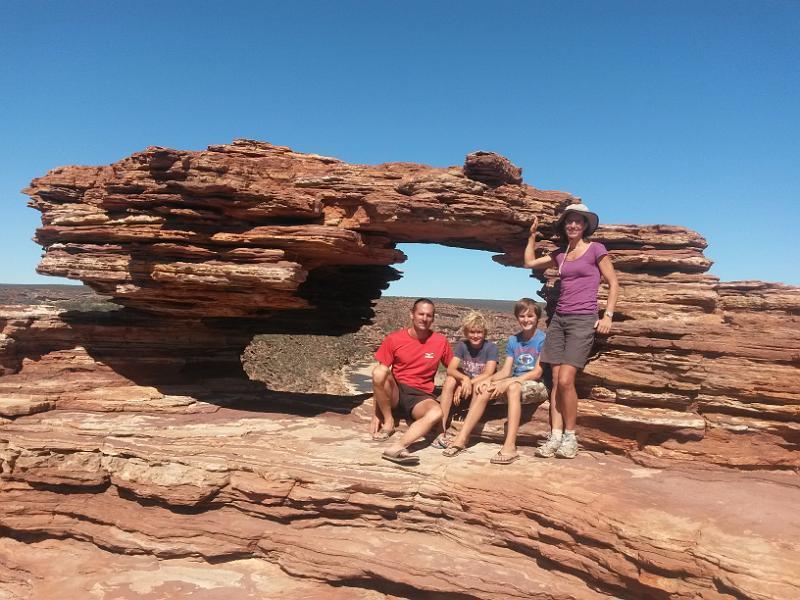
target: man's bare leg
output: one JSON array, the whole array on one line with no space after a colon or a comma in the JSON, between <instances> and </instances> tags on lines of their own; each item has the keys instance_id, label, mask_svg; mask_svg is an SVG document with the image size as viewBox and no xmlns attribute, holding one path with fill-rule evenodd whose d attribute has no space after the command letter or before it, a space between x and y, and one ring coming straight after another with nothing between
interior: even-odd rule
<instances>
[{"instance_id":1,"label":"man's bare leg","mask_svg":"<svg viewBox=\"0 0 800 600\"><path fill-rule=\"evenodd\" d=\"M442 433L446 436L447 431L449 424L450 411L454 401L454 396L458 391L458 383L456 379L448 375L442 389L442 393L440 397L440 404L442 412Z\"/></svg>"},{"instance_id":2,"label":"man's bare leg","mask_svg":"<svg viewBox=\"0 0 800 600\"><path fill-rule=\"evenodd\" d=\"M441 407L437 401L432 398L428 398L415 405L412 411L412 417L414 420L400 440L394 443L386 452L388 454L397 454L406 448L419 438L425 435L440 422L442 415Z\"/></svg>"},{"instance_id":3,"label":"man's bare leg","mask_svg":"<svg viewBox=\"0 0 800 600\"><path fill-rule=\"evenodd\" d=\"M399 391L390 370L384 365L379 364L372 372L374 407L374 413L371 424L370 432L373 437L383 432L390 433L394 430L395 425L392 410L399 402Z\"/></svg>"}]
</instances>

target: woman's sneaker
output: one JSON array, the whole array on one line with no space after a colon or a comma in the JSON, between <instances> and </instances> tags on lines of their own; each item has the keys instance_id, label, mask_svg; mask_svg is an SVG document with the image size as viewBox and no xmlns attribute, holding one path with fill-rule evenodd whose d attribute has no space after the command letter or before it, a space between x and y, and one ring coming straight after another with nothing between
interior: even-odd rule
<instances>
[{"instance_id":1,"label":"woman's sneaker","mask_svg":"<svg viewBox=\"0 0 800 600\"><path fill-rule=\"evenodd\" d=\"M553 457L556 453L562 443L562 437L555 438L551 433L548 437L535 451L536 456L547 458Z\"/></svg>"},{"instance_id":2,"label":"woman's sneaker","mask_svg":"<svg viewBox=\"0 0 800 600\"><path fill-rule=\"evenodd\" d=\"M570 459L574 458L578 452L578 443L577 436L573 434L569 435L565 434L562 439L559 447L555 452L555 457Z\"/></svg>"}]
</instances>

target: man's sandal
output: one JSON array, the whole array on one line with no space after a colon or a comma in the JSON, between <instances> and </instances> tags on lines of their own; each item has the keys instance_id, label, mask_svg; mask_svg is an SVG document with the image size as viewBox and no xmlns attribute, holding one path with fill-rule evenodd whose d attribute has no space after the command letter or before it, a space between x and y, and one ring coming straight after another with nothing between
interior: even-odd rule
<instances>
[{"instance_id":1,"label":"man's sandal","mask_svg":"<svg viewBox=\"0 0 800 600\"><path fill-rule=\"evenodd\" d=\"M443 434L438 435L431 444L435 448L444 450L449 447L448 439Z\"/></svg>"},{"instance_id":2,"label":"man's sandal","mask_svg":"<svg viewBox=\"0 0 800 600\"><path fill-rule=\"evenodd\" d=\"M372 441L382 441L386 440L394 434L395 428L390 430L381 430L373 434L372 435Z\"/></svg>"},{"instance_id":3,"label":"man's sandal","mask_svg":"<svg viewBox=\"0 0 800 600\"><path fill-rule=\"evenodd\" d=\"M382 453L382 458L397 464L404 465L415 465L419 464L419 457L411 454L405 449L403 449L396 453L393 453L386 451Z\"/></svg>"}]
</instances>

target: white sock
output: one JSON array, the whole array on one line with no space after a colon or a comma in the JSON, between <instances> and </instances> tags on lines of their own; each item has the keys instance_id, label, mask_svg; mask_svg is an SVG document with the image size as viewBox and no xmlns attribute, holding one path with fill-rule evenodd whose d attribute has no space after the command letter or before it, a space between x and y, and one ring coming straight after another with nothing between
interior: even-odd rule
<instances>
[{"instance_id":1,"label":"white sock","mask_svg":"<svg viewBox=\"0 0 800 600\"><path fill-rule=\"evenodd\" d=\"M565 430L564 432L564 436L567 437L575 437L576 433L575 434L575 430Z\"/></svg>"},{"instance_id":2,"label":"white sock","mask_svg":"<svg viewBox=\"0 0 800 600\"><path fill-rule=\"evenodd\" d=\"M551 439L553 439L557 440L561 439L563 434L562 430L551 430L550 435Z\"/></svg>"}]
</instances>

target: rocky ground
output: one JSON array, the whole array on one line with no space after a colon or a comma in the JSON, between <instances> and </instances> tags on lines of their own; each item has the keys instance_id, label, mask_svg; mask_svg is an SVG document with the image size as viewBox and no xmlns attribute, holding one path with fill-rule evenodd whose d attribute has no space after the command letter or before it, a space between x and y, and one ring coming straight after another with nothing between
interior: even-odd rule
<instances>
[{"instance_id":1,"label":"rocky ground","mask_svg":"<svg viewBox=\"0 0 800 600\"><path fill-rule=\"evenodd\" d=\"M277 388L297 389L303 385L316 393L283 392L231 379L207 380L203 387L135 385L65 342L48 355L49 365L36 376L41 357L24 363L27 380L11 374L0 383L0 577L0 597L4 600L67 598L118 600L258 598L355 599L667 599L695 600L783 599L800 597L800 523L796 515L800 491L797 472L778 469L741 470L674 461L655 469L586 444L575 461L535 459L532 447L545 433L547 405L528 407L520 436L522 459L504 468L488 463L503 436L504 414L491 410L467 452L450 460L422 440L412 448L422 459L418 468L402 468L380 459L385 443L372 442L366 432L372 407L369 395L320 393L353 361L367 359L385 331L404 324L409 300L388 298L379 302L377 323L345 337L258 336L244 353L245 367ZM46 331L51 313L40 302L96 312L94 318L113 307L80 287L54 290L0 290L17 303L16 313L5 307L9 322L33 317L30 329ZM438 328L455 336L464 307L439 304ZM492 314L492 332L510 331L512 315ZM287 355L307 356L317 349L334 350L315 360L285 361ZM66 320L47 336L84 324ZM589 421L608 418L584 406ZM328 377L312 379L321 362ZM129 337L124 351L140 343ZM57 400L41 400L58 389Z\"/></svg>"}]
</instances>

